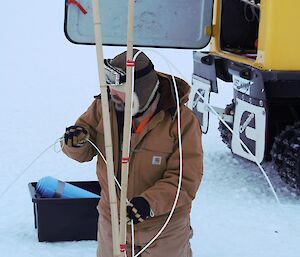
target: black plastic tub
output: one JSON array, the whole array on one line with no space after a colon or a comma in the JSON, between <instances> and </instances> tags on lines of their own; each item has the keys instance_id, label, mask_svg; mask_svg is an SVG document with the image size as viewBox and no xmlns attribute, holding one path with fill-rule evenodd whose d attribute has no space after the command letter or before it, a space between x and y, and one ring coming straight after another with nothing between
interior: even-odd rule
<instances>
[{"instance_id":1,"label":"black plastic tub","mask_svg":"<svg viewBox=\"0 0 300 257\"><path fill-rule=\"evenodd\" d=\"M45 241L49 242L66 241L93 240L97 240L97 230L98 212L96 207L100 198L74 198L70 199L54 198L41 198L36 192L36 182L32 182L28 184L32 199L34 211L34 222L38 235L38 240L41 242ZM87 181L82 182L67 182L71 184L99 195L101 190L98 181Z\"/></svg>"}]
</instances>

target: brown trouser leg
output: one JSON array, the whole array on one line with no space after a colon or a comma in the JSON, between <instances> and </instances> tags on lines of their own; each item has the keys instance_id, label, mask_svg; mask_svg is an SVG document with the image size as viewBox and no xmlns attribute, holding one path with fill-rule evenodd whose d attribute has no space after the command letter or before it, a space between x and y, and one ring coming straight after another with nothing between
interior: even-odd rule
<instances>
[{"instance_id":1,"label":"brown trouser leg","mask_svg":"<svg viewBox=\"0 0 300 257\"><path fill-rule=\"evenodd\" d=\"M99 213L98 226L98 231L97 236L98 244L97 253L97 257L113 257L112 237L112 230L111 223L104 218L101 214L101 212Z\"/></svg>"},{"instance_id":2,"label":"brown trouser leg","mask_svg":"<svg viewBox=\"0 0 300 257\"><path fill-rule=\"evenodd\" d=\"M173 220L172 219L164 231L156 241L139 256L144 257L192 257L192 253L189 240L192 238L192 230L190 226L190 221L189 217L181 217L181 218ZM99 216L98 231L98 244L97 257L113 257L112 250L112 242L111 225L109 221L107 220L100 214ZM161 228L161 224L158 226L154 226L149 229L136 231L135 234L135 254L153 238ZM129 229L127 236L127 256L131 257L131 232Z\"/></svg>"}]
</instances>

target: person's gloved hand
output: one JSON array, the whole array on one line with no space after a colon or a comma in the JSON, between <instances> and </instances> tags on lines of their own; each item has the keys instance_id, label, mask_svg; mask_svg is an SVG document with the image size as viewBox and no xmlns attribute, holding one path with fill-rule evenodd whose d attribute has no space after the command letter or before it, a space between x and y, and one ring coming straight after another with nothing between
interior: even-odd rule
<instances>
[{"instance_id":1,"label":"person's gloved hand","mask_svg":"<svg viewBox=\"0 0 300 257\"><path fill-rule=\"evenodd\" d=\"M128 220L127 223L130 224L130 222L132 219L134 224L135 224L143 222L144 220L150 216L150 206L146 199L145 199L142 197L134 197L127 206L127 216Z\"/></svg>"},{"instance_id":2,"label":"person's gloved hand","mask_svg":"<svg viewBox=\"0 0 300 257\"><path fill-rule=\"evenodd\" d=\"M89 134L87 130L84 128L80 126L71 126L66 128L66 131L64 135L64 141L67 146L72 147L79 147L85 144L89 138Z\"/></svg>"}]
</instances>

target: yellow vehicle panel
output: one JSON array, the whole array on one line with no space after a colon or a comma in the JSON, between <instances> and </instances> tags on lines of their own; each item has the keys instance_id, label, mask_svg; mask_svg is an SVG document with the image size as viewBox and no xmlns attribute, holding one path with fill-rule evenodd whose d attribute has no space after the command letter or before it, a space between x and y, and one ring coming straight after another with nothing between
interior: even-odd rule
<instances>
[{"instance_id":1,"label":"yellow vehicle panel","mask_svg":"<svg viewBox=\"0 0 300 257\"><path fill-rule=\"evenodd\" d=\"M280 70L300 70L300 0L263 0L261 3L261 11L259 35L258 53L256 63L257 66L263 69Z\"/></svg>"},{"instance_id":2,"label":"yellow vehicle panel","mask_svg":"<svg viewBox=\"0 0 300 257\"><path fill-rule=\"evenodd\" d=\"M214 7L214 16L212 32L212 37L210 45L211 51L215 55L238 62L253 66L259 69L264 70L293 71L300 71L300 0L260 0L260 16L258 36L258 41L257 56L253 58L248 58L244 55L239 55L239 54L221 49L220 42L221 22L222 0L216 0Z\"/></svg>"}]
</instances>

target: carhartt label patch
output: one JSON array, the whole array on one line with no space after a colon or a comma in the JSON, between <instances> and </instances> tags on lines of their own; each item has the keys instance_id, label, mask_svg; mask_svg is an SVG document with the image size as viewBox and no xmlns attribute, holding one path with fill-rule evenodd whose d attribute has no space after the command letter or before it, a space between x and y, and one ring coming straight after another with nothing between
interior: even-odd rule
<instances>
[{"instance_id":1,"label":"carhartt label patch","mask_svg":"<svg viewBox=\"0 0 300 257\"><path fill-rule=\"evenodd\" d=\"M153 156L152 161L152 165L161 165L162 157L160 156Z\"/></svg>"}]
</instances>

